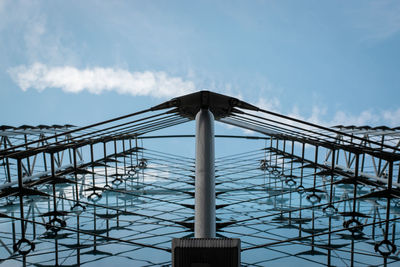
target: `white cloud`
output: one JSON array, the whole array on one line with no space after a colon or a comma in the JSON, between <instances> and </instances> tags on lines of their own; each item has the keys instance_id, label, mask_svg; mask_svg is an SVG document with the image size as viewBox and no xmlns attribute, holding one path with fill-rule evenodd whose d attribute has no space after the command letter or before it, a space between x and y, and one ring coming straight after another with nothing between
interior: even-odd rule
<instances>
[{"instance_id":1,"label":"white cloud","mask_svg":"<svg viewBox=\"0 0 400 267\"><path fill-rule=\"evenodd\" d=\"M10 53L10 59L14 56L21 57L27 62L31 63L36 62L46 62L50 64L70 64L75 65L80 62L83 57L83 53L78 45L85 44L83 40L74 38L74 32L71 32L70 27L65 27L64 16L53 16L47 12L49 7L42 1L34 0L0 0L0 43L4 49Z\"/></svg>"},{"instance_id":2,"label":"white cloud","mask_svg":"<svg viewBox=\"0 0 400 267\"><path fill-rule=\"evenodd\" d=\"M380 1L371 1L366 5L358 10L352 13L355 21L355 26L360 29L364 31L366 35L366 39L379 40L385 39L390 37L400 32L400 2L396 0L382 0Z\"/></svg>"},{"instance_id":3,"label":"white cloud","mask_svg":"<svg viewBox=\"0 0 400 267\"><path fill-rule=\"evenodd\" d=\"M312 112L310 116L304 116L300 114L299 109L295 106L288 116L294 118L309 122L323 126L327 127L331 127L337 125L346 125L344 126L352 125L359 126L368 125L372 125L385 124L392 125L394 124L383 115L384 113L375 112L371 109L362 111L358 114L352 114L348 112L342 110L338 110L334 112L329 112L329 110L325 107L314 105L312 108ZM393 112L386 111L387 113L392 115L392 118L396 116L391 114ZM400 114L400 108L399 111Z\"/></svg>"},{"instance_id":4,"label":"white cloud","mask_svg":"<svg viewBox=\"0 0 400 267\"><path fill-rule=\"evenodd\" d=\"M322 123L320 117L326 115L327 111L327 108L323 107L317 106L314 105L312 109L312 113L310 117L306 120L312 123L318 124Z\"/></svg>"},{"instance_id":5,"label":"white cloud","mask_svg":"<svg viewBox=\"0 0 400 267\"><path fill-rule=\"evenodd\" d=\"M342 110L338 110L334 112L330 112L324 105L313 105L312 108L311 114L307 116L301 113L296 105L293 106L292 111L288 112L289 113L282 112L279 99L274 97L270 99L260 98L256 104L256 106L265 110L274 112L285 115L289 117L319 125L327 127L331 127L337 125L346 125L344 126L352 125L359 126L368 125L372 126L385 125L391 127L400 126L400 108L396 110L386 110L381 112L375 111L372 109L362 111L358 114L354 114ZM285 124L296 127L299 127L303 129L313 129L313 127L290 120L273 116L268 114L261 114L258 112L249 112L249 113L267 118L279 122L281 127L291 129L291 127L282 125ZM244 129L245 133L249 133L249 131Z\"/></svg>"},{"instance_id":6,"label":"white cloud","mask_svg":"<svg viewBox=\"0 0 400 267\"><path fill-rule=\"evenodd\" d=\"M392 111L383 111L382 114L383 118L393 126L400 126L400 108L396 109L398 110Z\"/></svg>"},{"instance_id":7,"label":"white cloud","mask_svg":"<svg viewBox=\"0 0 400 267\"><path fill-rule=\"evenodd\" d=\"M180 77L172 77L163 71L155 72L150 71L138 72L132 72L122 69L96 67L92 68L80 69L71 66L51 67L41 63L34 63L33 65L27 66L23 65L9 69L9 74L22 90L34 89L41 91L51 88L59 88L68 93L78 93L83 91L87 91L94 94L99 94L109 91L114 91L120 94L139 96L150 96L158 98L179 96L192 92L196 90L194 82L189 80L185 80ZM255 105L266 110L288 115L290 117L317 124L329 127L336 125L355 125L357 126L368 125L374 126L379 125L386 125L394 127L400 125L400 108L396 110L386 110L379 112L372 109L362 111L358 114L354 114L341 110L334 112L329 112L326 107L316 105L312 106L312 112L308 117L301 114L297 106L293 106L292 111L288 113L282 112L280 100L276 97L266 98L260 97L257 101ZM286 119L278 119L282 123L286 123L293 126L307 127ZM241 93L234 93L235 96L242 100ZM232 91L231 87L227 86L225 91ZM265 114L261 116L277 119ZM249 112L257 115L261 115L256 112ZM247 129L246 133L251 133Z\"/></svg>"},{"instance_id":8,"label":"white cloud","mask_svg":"<svg viewBox=\"0 0 400 267\"><path fill-rule=\"evenodd\" d=\"M373 125L383 124L392 125L381 113L370 110L366 110L362 111L358 114L352 114L348 112L342 110L338 110L334 112L330 113L327 108L313 105L312 112L309 117L305 117L301 116L298 112L293 114L288 115L302 120L323 126L327 127L331 127L337 125L346 125L344 126L353 125L357 126L370 125L375 126Z\"/></svg>"},{"instance_id":9,"label":"white cloud","mask_svg":"<svg viewBox=\"0 0 400 267\"><path fill-rule=\"evenodd\" d=\"M358 126L369 125L374 125L385 122L386 124L385 118L383 117L378 113L374 112L371 110L363 110L359 115L355 115L347 113L343 111L337 111L334 116L332 121L330 122L330 126L341 124L342 125L354 125Z\"/></svg>"},{"instance_id":10,"label":"white cloud","mask_svg":"<svg viewBox=\"0 0 400 267\"><path fill-rule=\"evenodd\" d=\"M6 0L0 0L0 12L2 12L3 11L6 4Z\"/></svg>"},{"instance_id":11,"label":"white cloud","mask_svg":"<svg viewBox=\"0 0 400 267\"><path fill-rule=\"evenodd\" d=\"M277 112L279 112L280 108L280 102L278 98L276 97L272 97L267 99L265 98L259 98L258 102L256 104L257 107L270 111Z\"/></svg>"},{"instance_id":12,"label":"white cloud","mask_svg":"<svg viewBox=\"0 0 400 267\"><path fill-rule=\"evenodd\" d=\"M13 79L23 91L33 88L40 91L50 88L61 88L64 92L73 93L78 93L84 91L88 91L94 94L99 94L109 91L114 91L120 94L127 94L135 96L139 95L157 97L156 98L177 96L189 93L195 90L195 84L191 81L186 81L179 77L171 77L166 73L161 71L157 72L148 71L142 72L131 72L121 69L106 68L98 67L83 69L82 70L71 66L55 67L49 67L41 63L35 63L30 66L20 66L10 69L9 73Z\"/></svg>"}]
</instances>

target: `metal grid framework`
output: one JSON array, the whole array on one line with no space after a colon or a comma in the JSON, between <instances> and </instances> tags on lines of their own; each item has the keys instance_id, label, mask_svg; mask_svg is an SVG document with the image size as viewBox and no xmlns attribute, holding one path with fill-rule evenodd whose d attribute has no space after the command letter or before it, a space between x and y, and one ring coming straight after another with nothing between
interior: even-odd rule
<instances>
[{"instance_id":1,"label":"metal grid framework","mask_svg":"<svg viewBox=\"0 0 400 267\"><path fill-rule=\"evenodd\" d=\"M194 159L173 154L169 151L157 151L144 147L146 143L163 136L150 136L152 132L187 122L193 119L193 106L186 96L171 100L153 108L80 128L71 125L0 127L0 263L32 266L77 265L87 266L111 263L128 263L134 266L171 266L171 238L193 237L194 223ZM328 128L260 109L230 97L201 92L192 95L204 99L194 110L204 107L205 98L217 121L258 132L257 136L217 136L217 138L247 138L248 142L259 142L259 149L216 158L217 236L242 239L242 266L273 266L279 264L354 266L398 265L399 212L400 208L399 128L342 126ZM168 138L183 138L192 137L175 135Z\"/></svg>"}]
</instances>

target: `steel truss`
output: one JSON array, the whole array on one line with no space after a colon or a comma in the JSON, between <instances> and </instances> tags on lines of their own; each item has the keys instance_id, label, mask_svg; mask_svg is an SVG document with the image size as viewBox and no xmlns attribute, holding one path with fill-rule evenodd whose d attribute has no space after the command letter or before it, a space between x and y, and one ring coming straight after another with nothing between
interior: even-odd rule
<instances>
[{"instance_id":1,"label":"steel truss","mask_svg":"<svg viewBox=\"0 0 400 267\"><path fill-rule=\"evenodd\" d=\"M257 142L259 149L217 158L215 163L216 171L217 236L242 239L242 266L261 266L291 263L310 265L361 266L397 265L399 260L398 254L400 178L399 128L340 126L328 128L260 109L237 99L204 91L173 99L152 108L110 120L79 128L71 125L0 127L0 262L39 266L70 265L94 265L100 262L129 263L135 266L170 266L171 239L179 237L193 237L194 225L194 158L176 155L170 151L155 151L143 145L159 138L189 138L193 136L151 136L150 133L191 121L199 108L209 107L217 121L251 130L261 134L250 136L217 136L217 138L247 138L248 142Z\"/></svg>"}]
</instances>

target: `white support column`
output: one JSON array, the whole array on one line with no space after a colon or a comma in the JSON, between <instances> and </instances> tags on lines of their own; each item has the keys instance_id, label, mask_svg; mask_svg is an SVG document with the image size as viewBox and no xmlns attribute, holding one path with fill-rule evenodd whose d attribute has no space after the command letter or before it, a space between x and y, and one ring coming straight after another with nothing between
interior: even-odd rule
<instances>
[{"instance_id":1,"label":"white support column","mask_svg":"<svg viewBox=\"0 0 400 267\"><path fill-rule=\"evenodd\" d=\"M214 148L214 117L212 113L209 109L200 109L196 116L196 163L195 186L195 238L215 238L216 234L215 195L215 189Z\"/></svg>"}]
</instances>

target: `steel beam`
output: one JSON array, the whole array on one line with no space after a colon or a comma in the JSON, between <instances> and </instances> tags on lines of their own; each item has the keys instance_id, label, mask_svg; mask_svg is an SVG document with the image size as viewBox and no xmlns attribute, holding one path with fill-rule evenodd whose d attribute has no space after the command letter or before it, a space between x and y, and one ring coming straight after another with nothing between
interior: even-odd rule
<instances>
[{"instance_id":1,"label":"steel beam","mask_svg":"<svg viewBox=\"0 0 400 267\"><path fill-rule=\"evenodd\" d=\"M195 238L215 238L216 232L215 199L215 173L214 162L215 158L214 139L214 116L210 110L202 108L199 111L196 116L196 162L195 185Z\"/></svg>"}]
</instances>

